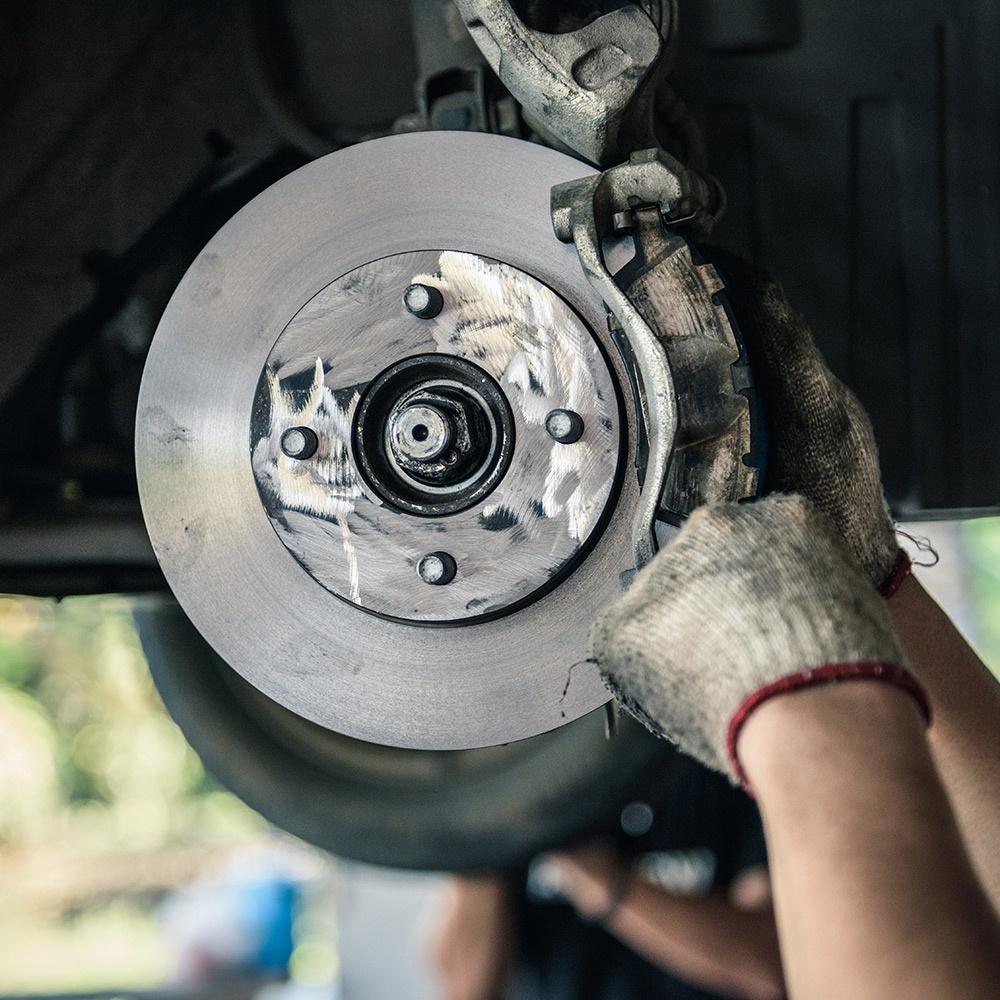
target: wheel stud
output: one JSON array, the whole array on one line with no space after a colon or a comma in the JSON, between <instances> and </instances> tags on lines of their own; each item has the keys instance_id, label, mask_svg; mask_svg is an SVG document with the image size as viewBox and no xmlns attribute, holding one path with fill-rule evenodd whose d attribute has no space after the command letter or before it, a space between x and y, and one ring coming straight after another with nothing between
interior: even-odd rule
<instances>
[{"instance_id":1,"label":"wheel stud","mask_svg":"<svg viewBox=\"0 0 1000 1000\"><path fill-rule=\"evenodd\" d=\"M314 455L318 447L318 437L310 427L298 426L286 430L282 435L280 442L281 451L287 456L299 460L306 460Z\"/></svg>"},{"instance_id":2,"label":"wheel stud","mask_svg":"<svg viewBox=\"0 0 1000 1000\"><path fill-rule=\"evenodd\" d=\"M443 298L441 292L435 287L417 283L408 285L403 294L403 304L412 315L422 319L429 319L435 317L441 312L443 305Z\"/></svg>"},{"instance_id":3,"label":"wheel stud","mask_svg":"<svg viewBox=\"0 0 1000 1000\"><path fill-rule=\"evenodd\" d=\"M563 444L572 444L579 440L583 434L584 424L582 417L574 411L566 409L554 409L547 414L545 421L545 430L553 440Z\"/></svg>"},{"instance_id":4,"label":"wheel stud","mask_svg":"<svg viewBox=\"0 0 1000 1000\"><path fill-rule=\"evenodd\" d=\"M445 552L439 551L424 555L420 560L417 568L418 574L425 583L433 585L445 585L452 581L456 575L457 567L455 561L451 555Z\"/></svg>"}]
</instances>

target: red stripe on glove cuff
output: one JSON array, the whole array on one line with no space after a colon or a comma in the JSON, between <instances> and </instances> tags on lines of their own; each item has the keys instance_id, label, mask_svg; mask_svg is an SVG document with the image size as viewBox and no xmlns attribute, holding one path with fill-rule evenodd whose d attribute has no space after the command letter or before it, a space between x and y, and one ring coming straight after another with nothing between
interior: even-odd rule
<instances>
[{"instance_id":1,"label":"red stripe on glove cuff","mask_svg":"<svg viewBox=\"0 0 1000 1000\"><path fill-rule=\"evenodd\" d=\"M896 593L912 569L912 563L910 557L904 550L900 549L893 570L885 582L878 588L881 595L887 600Z\"/></svg>"},{"instance_id":2,"label":"red stripe on glove cuff","mask_svg":"<svg viewBox=\"0 0 1000 1000\"><path fill-rule=\"evenodd\" d=\"M737 741L744 725L755 709L772 697L823 684L862 679L875 679L898 687L910 693L916 700L929 726L931 718L931 710L926 691L909 672L896 665L873 662L827 664L781 678L757 690L744 700L730 721L727 737L728 754L738 779L745 790L750 791L749 781L736 753Z\"/></svg>"}]
</instances>

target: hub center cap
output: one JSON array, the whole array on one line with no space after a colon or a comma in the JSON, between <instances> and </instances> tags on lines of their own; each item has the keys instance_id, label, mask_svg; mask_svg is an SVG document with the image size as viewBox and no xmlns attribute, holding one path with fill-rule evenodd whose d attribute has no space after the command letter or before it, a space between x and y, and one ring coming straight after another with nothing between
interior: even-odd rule
<instances>
[{"instance_id":1,"label":"hub center cap","mask_svg":"<svg viewBox=\"0 0 1000 1000\"><path fill-rule=\"evenodd\" d=\"M513 449L513 417L502 390L484 370L461 358L442 355L426 355L404 360L390 367L370 384L359 404L354 423L354 452L367 483L386 502L402 511L425 516L454 513L472 506L490 492L505 472Z\"/></svg>"}]
</instances>

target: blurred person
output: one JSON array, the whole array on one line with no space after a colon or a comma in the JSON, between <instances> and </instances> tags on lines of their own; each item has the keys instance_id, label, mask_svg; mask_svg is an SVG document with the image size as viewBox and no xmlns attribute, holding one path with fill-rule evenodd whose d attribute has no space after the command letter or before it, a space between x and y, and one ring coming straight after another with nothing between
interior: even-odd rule
<instances>
[{"instance_id":1,"label":"blurred person","mask_svg":"<svg viewBox=\"0 0 1000 1000\"><path fill-rule=\"evenodd\" d=\"M720 997L772 998L783 995L775 925L771 905L764 839L759 814L752 800L720 776L682 754L674 754L657 787L648 790L647 801L628 806L648 810L639 830L611 830L566 852L540 857L524 872L453 878L431 953L446 1000L530 1000L618 1000L632 997L698 999Z\"/></svg>"}]
</instances>

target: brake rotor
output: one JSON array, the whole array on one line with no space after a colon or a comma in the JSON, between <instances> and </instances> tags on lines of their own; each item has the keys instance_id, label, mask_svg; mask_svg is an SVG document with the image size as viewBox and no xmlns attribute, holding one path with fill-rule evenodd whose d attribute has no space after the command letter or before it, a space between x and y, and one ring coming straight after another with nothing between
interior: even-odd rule
<instances>
[{"instance_id":1,"label":"brake rotor","mask_svg":"<svg viewBox=\"0 0 1000 1000\"><path fill-rule=\"evenodd\" d=\"M625 471L637 423L627 375L608 335L605 309L585 279L574 250L555 239L549 217L549 190L588 171L564 154L516 140L472 133L418 133L362 143L314 162L264 192L225 226L191 266L164 314L147 361L138 410L137 463L142 508L164 574L188 615L221 656L258 689L300 716L353 738L407 748L456 749L510 742L551 729L601 705L609 696L587 654L587 631L597 612L620 592L619 575L632 567L630 524L639 486Z\"/></svg>"}]
</instances>

